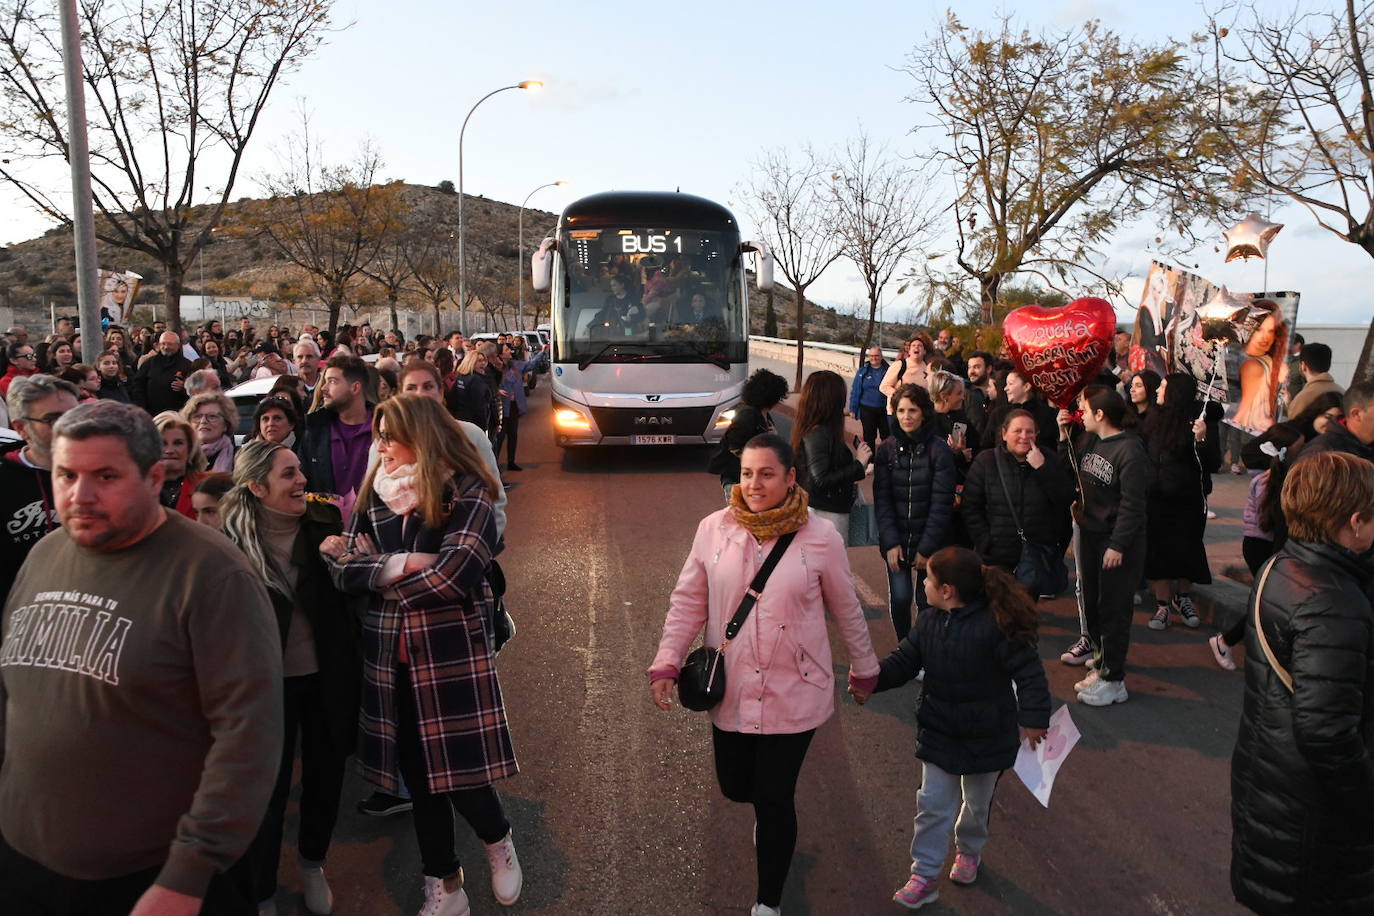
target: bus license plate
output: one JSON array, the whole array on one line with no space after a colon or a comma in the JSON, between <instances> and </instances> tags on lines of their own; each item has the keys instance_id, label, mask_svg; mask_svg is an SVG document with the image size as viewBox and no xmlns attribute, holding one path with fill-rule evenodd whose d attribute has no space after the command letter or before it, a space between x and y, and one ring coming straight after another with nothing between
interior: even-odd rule
<instances>
[{"instance_id":1,"label":"bus license plate","mask_svg":"<svg viewBox=\"0 0 1374 916\"><path fill-rule=\"evenodd\" d=\"M675 444L675 435L639 435L631 437L633 445L671 445Z\"/></svg>"}]
</instances>

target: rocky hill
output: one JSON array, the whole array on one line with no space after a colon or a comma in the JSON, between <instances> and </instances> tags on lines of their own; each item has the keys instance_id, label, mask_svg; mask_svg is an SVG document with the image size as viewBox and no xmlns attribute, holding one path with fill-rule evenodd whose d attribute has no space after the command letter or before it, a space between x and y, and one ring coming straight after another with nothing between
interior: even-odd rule
<instances>
[{"instance_id":1,"label":"rocky hill","mask_svg":"<svg viewBox=\"0 0 1374 916\"><path fill-rule=\"evenodd\" d=\"M228 299L249 298L273 300L285 307L319 305L308 300L306 276L276 251L271 240L256 232L251 220L265 202L246 198L229 205L222 224L227 228L215 235L186 275L183 294ZM0 248L0 305L12 308L16 322L32 327L47 327L50 303L59 315L76 313L73 238L69 227L56 227L38 238ZM518 252L518 206L469 194L464 210L470 283L480 283L495 324L514 324L517 278L528 262ZM407 227L442 234L456 235L458 197L447 182L439 187L399 185ZM135 308L140 320L151 320L152 309L138 310L137 306L162 302L165 279L159 266L142 254L99 243L98 252L102 268L138 273L144 278ZM856 317L808 302L806 310L806 340L856 345L862 342L867 316ZM359 312L385 313L385 296L373 284L359 283L341 321L351 321ZM780 283L774 295L778 337L795 338L795 295ZM526 253L554 228L558 214L530 208L524 214ZM751 288L751 331L759 335L766 331L766 297ZM398 307L429 315L430 305L413 295L403 296ZM526 288L527 306L545 313L538 320L547 320L547 300ZM890 346L908 327L888 325L885 340Z\"/></svg>"}]
</instances>

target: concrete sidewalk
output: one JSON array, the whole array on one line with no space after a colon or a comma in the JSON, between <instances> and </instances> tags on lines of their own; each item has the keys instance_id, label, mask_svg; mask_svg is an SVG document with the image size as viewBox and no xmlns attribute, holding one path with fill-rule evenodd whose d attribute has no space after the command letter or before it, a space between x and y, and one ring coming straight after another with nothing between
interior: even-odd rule
<instances>
[{"instance_id":1,"label":"concrete sidewalk","mask_svg":"<svg viewBox=\"0 0 1374 916\"><path fill-rule=\"evenodd\" d=\"M1218 517L1207 522L1205 543L1213 578L1210 585L1195 584L1192 594L1204 626L1220 630L1245 610L1249 596L1251 579L1242 554L1242 517L1251 478L1250 474L1234 475L1224 471L1213 476L1213 492L1209 498L1209 507ZM789 423L794 416L799 394L793 392L774 410ZM862 428L857 418L846 418L846 438L862 435ZM864 482L865 498L871 502L871 476ZM1145 596L1144 602L1149 605L1150 597Z\"/></svg>"}]
</instances>

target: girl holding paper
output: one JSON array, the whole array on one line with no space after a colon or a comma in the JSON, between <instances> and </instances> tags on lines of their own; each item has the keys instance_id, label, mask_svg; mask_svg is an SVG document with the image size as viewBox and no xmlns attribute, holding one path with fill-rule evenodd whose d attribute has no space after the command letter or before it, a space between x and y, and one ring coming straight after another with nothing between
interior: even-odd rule
<instances>
[{"instance_id":1,"label":"girl holding paper","mask_svg":"<svg viewBox=\"0 0 1374 916\"><path fill-rule=\"evenodd\" d=\"M954 834L956 855L949 879L965 885L976 880L982 850L988 838L988 818L994 790L1001 771L1013 765L1021 739L1033 748L1043 739L1049 723L1050 699L1046 678L1036 647L1038 618L1034 602L1006 570L985 566L975 552L961 547L946 547L930 557L924 588L932 610L921 613L914 628L882 663L876 692L906 685L924 668L924 687L917 709L917 756L922 762L922 784L918 793L909 881L894 894L894 901L913 909L937 899L939 874L947 857L950 834ZM852 685L850 691L861 704L869 696Z\"/></svg>"}]
</instances>

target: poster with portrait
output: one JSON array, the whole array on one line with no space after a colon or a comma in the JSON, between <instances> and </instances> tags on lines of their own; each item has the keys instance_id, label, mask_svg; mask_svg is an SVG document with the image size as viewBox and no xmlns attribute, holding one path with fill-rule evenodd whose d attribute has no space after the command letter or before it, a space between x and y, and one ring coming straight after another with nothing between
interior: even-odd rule
<instances>
[{"instance_id":1,"label":"poster with portrait","mask_svg":"<svg viewBox=\"0 0 1374 916\"><path fill-rule=\"evenodd\" d=\"M1233 293L1191 272L1158 262L1152 262L1146 279L1132 339L1131 364L1134 371L1149 368L1157 372L1186 371L1198 381L1200 395L1229 404L1227 414L1240 426L1261 432L1274 422L1279 396L1286 381L1286 356L1289 337L1295 322L1300 296L1297 292Z\"/></svg>"},{"instance_id":2,"label":"poster with portrait","mask_svg":"<svg viewBox=\"0 0 1374 916\"><path fill-rule=\"evenodd\" d=\"M102 323L123 324L126 315L131 313L141 285L142 276L129 271L118 272L106 269L98 270L100 293L100 315Z\"/></svg>"}]
</instances>

